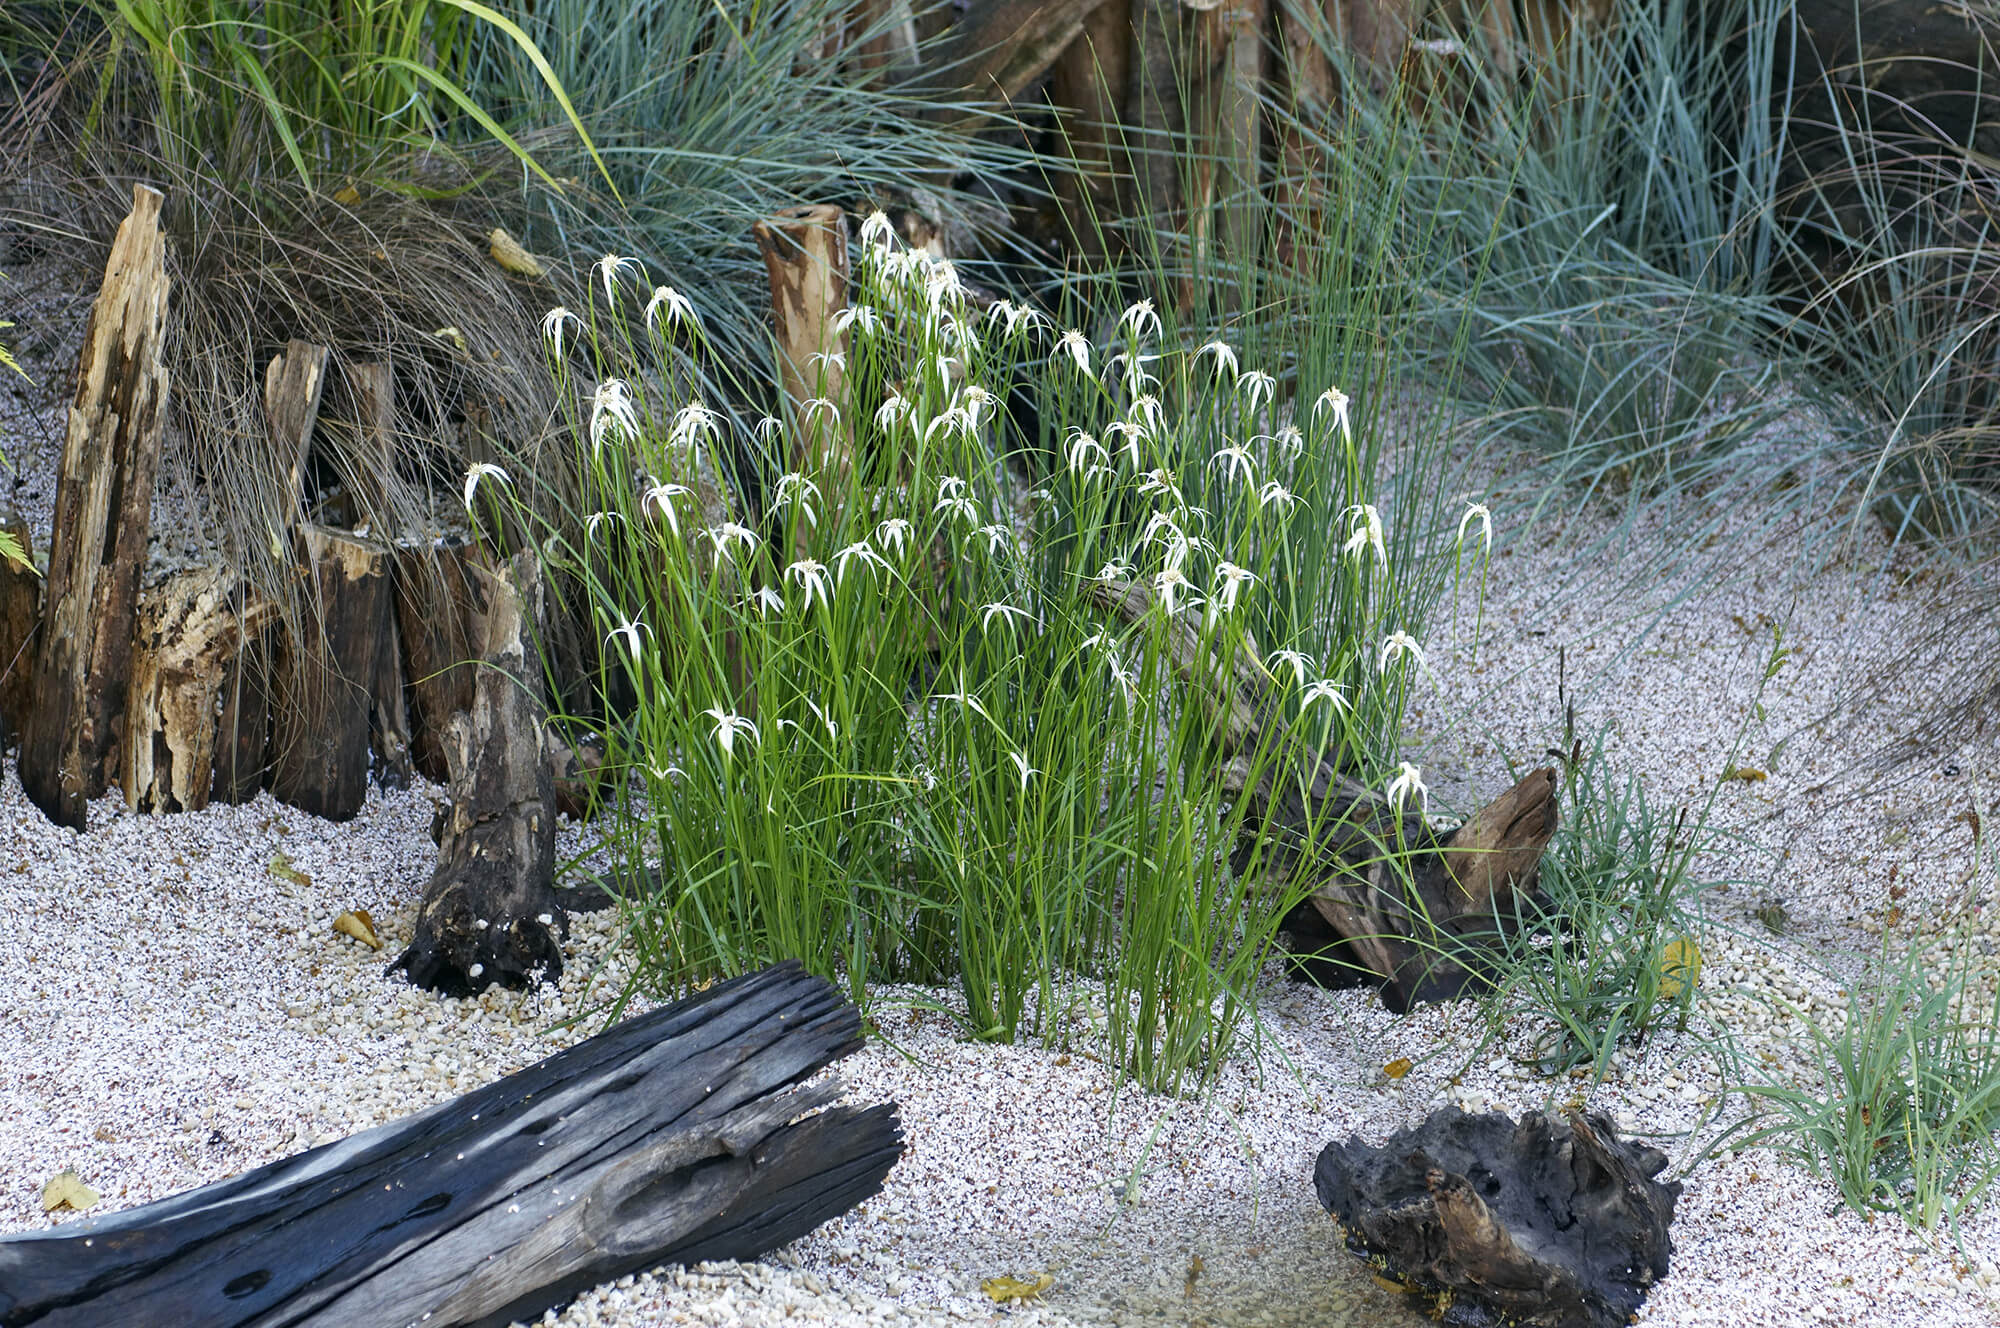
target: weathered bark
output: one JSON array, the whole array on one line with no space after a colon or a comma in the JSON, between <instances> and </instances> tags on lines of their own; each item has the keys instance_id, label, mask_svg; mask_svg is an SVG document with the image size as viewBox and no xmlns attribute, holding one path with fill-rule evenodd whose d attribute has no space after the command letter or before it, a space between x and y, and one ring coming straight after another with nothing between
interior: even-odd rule
<instances>
[{"instance_id":1,"label":"weathered bark","mask_svg":"<svg viewBox=\"0 0 2000 1328\"><path fill-rule=\"evenodd\" d=\"M1319 1199L1339 1223L1349 1248L1383 1268L1466 1328L1524 1323L1556 1328L1621 1328L1635 1315L1653 1284L1666 1275L1672 1248L1668 1230L1682 1185L1654 1180L1668 1162L1660 1151L1621 1140L1604 1116L1573 1114L1561 1122L1530 1111L1518 1125L1500 1113L1472 1116L1448 1106L1375 1149L1355 1139L1327 1145L1317 1161L1314 1180Z\"/></svg>"},{"instance_id":2,"label":"weathered bark","mask_svg":"<svg viewBox=\"0 0 2000 1328\"><path fill-rule=\"evenodd\" d=\"M87 801L103 792L117 773L119 735L125 714L134 615L149 535L150 509L169 380L162 358L168 288L159 218L163 195L145 186L134 186L132 211L118 229L102 285L84 332L59 475L46 596L35 670L36 701L24 730L18 767L25 792L52 821L81 831L87 820Z\"/></svg>"},{"instance_id":3,"label":"weathered bark","mask_svg":"<svg viewBox=\"0 0 2000 1328\"><path fill-rule=\"evenodd\" d=\"M454 717L447 734L451 805L440 841L439 862L424 890L413 941L390 968L404 970L414 984L451 995L473 995L492 983L519 988L539 976L552 980L563 970L557 934L567 935L567 921L553 887L556 806L545 744L542 668L531 644L540 611L541 587L535 554L525 551L489 579L481 659L471 709Z\"/></svg>"},{"instance_id":4,"label":"weathered bark","mask_svg":"<svg viewBox=\"0 0 2000 1328\"><path fill-rule=\"evenodd\" d=\"M487 579L480 573L480 555L472 545L455 539L439 541L427 548L399 547L394 554L395 605L405 680L411 756L415 769L436 782L449 780L445 735L452 716L472 707L479 649L476 624L487 611L482 594Z\"/></svg>"},{"instance_id":5,"label":"weathered bark","mask_svg":"<svg viewBox=\"0 0 2000 1328\"><path fill-rule=\"evenodd\" d=\"M0 1241L0 1328L69 1328L110 1324L362 1328L423 1322L428 1328L533 1321L592 1286L659 1264L751 1258L794 1239L876 1193L903 1146L894 1106L837 1106L838 1081L800 1089L808 1075L861 1047L859 1017L826 983L789 964L718 985L689 1000L629 1020L494 1084L407 1118L163 1201Z\"/></svg>"},{"instance_id":6,"label":"weathered bark","mask_svg":"<svg viewBox=\"0 0 2000 1328\"><path fill-rule=\"evenodd\" d=\"M1223 790L1250 801L1234 863L1236 870L1261 872L1274 893L1310 886L1306 902L1330 930L1330 943L1311 958L1380 983L1384 1004L1399 1013L1415 1002L1450 998L1479 980L1480 939L1500 920L1516 918L1533 890L1540 859L1557 822L1555 772L1535 770L1441 841L1422 815L1345 775L1315 745L1294 739L1264 671L1247 649L1229 667L1201 647L1192 627L1177 621L1168 634L1172 665L1210 716ZM1126 621L1137 621L1152 608L1152 596L1142 585L1091 583L1091 595ZM1295 768L1278 768L1258 753L1297 752L1303 762ZM1247 772L1263 770L1253 784Z\"/></svg>"},{"instance_id":7,"label":"weathered bark","mask_svg":"<svg viewBox=\"0 0 2000 1328\"><path fill-rule=\"evenodd\" d=\"M33 677L36 639L42 608L42 578L35 572L28 524L10 507L0 506L0 529L14 537L26 562L18 565L0 556L0 747L4 747L11 736L20 733L34 702Z\"/></svg>"},{"instance_id":8,"label":"weathered bark","mask_svg":"<svg viewBox=\"0 0 2000 1328\"><path fill-rule=\"evenodd\" d=\"M122 778L128 806L144 812L196 811L206 806L216 785L217 722L231 665L248 637L259 637L276 616L276 606L245 588L236 574L214 565L173 573L141 594L125 729L128 739Z\"/></svg>"},{"instance_id":9,"label":"weathered bark","mask_svg":"<svg viewBox=\"0 0 2000 1328\"><path fill-rule=\"evenodd\" d=\"M1062 145L1079 169L1055 173L1052 183L1057 198L1056 221L1064 244L1088 258L1106 257L1107 221L1116 216L1120 194L1118 178L1130 171L1130 160L1117 130L1128 93L1132 35L1130 0L1105 0L1089 13L1079 33L1051 66L1048 91Z\"/></svg>"},{"instance_id":10,"label":"weathered bark","mask_svg":"<svg viewBox=\"0 0 2000 1328\"><path fill-rule=\"evenodd\" d=\"M246 631L236 651L225 664L222 676L211 800L236 806L253 800L264 787L270 773L273 701L278 623L275 614L257 631Z\"/></svg>"},{"instance_id":11,"label":"weathered bark","mask_svg":"<svg viewBox=\"0 0 2000 1328\"><path fill-rule=\"evenodd\" d=\"M280 652L270 788L279 801L330 820L350 820L365 803L372 735L382 728L375 703L378 690L400 703L400 678L385 689L383 652L394 648L389 556L385 546L315 525L305 525L297 533L298 559L307 572L299 635L284 642Z\"/></svg>"},{"instance_id":12,"label":"weathered bark","mask_svg":"<svg viewBox=\"0 0 2000 1328\"><path fill-rule=\"evenodd\" d=\"M974 97L1008 103L1019 101L1033 85L1045 75L1082 30L1087 20L1107 0L993 0L969 8L942 45L939 60L952 84Z\"/></svg>"}]
</instances>

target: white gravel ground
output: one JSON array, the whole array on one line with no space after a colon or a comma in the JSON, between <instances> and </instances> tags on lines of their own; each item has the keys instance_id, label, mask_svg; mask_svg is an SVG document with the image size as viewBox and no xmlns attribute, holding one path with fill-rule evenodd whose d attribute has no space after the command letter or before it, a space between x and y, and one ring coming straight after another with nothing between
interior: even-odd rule
<instances>
[{"instance_id":1,"label":"white gravel ground","mask_svg":"<svg viewBox=\"0 0 2000 1328\"><path fill-rule=\"evenodd\" d=\"M1905 728L1927 685L1915 675L1865 713L1839 713L1861 666L1894 658L1935 614L1940 578L1864 597L1858 560L1789 582L1785 543L1748 551L1741 577L1637 630L1672 591L1645 583L1641 554L1579 589L1573 540L1506 543L1496 559L1475 658L1471 598L1426 641L1440 685L1418 702L1435 797L1464 806L1508 781L1501 755L1532 765L1557 732L1554 655L1564 645L1583 729L1613 724L1615 750L1659 800L1706 798L1746 723L1751 737L1739 762L1770 770L1767 782L1724 786L1716 814L1773 852L1737 851L1715 871L1764 880L1718 895L1696 1026L1627 1056L1590 1103L1662 1137L1684 1181L1671 1272L1640 1315L1655 1328L1819 1324L1898 1328L2000 1324L2000 1214L1977 1216L1951 1241L1842 1209L1834 1189L1759 1150L1685 1166L1720 1086L1701 1036L1717 1018L1782 1066L1803 1029L1766 1002L1781 995L1825 1019L1842 1007L1841 987L1821 968L1874 946L1897 885L1906 927L1972 897L1991 932L1997 874L1991 855L1976 871L1964 811L1984 802L2000 769L1992 743L1932 754L1887 788L1818 785ZM1239 1056L1206 1103L1113 1093L1106 1069L1085 1055L959 1042L947 1021L884 996L874 1013L884 1034L842 1068L857 1096L899 1102L910 1146L879 1198L763 1262L639 1276L587 1296L554 1321L566 1325L981 1322L1299 1325L1424 1323L1339 1248L1309 1184L1315 1153L1350 1132L1375 1141L1448 1101L1515 1112L1563 1102L1584 1085L1538 1078L1511 1055L1533 1032L1521 1027L1480 1051L1481 1019L1470 1004L1390 1017L1369 992L1323 993L1270 972L1261 986L1268 1037L1261 1060ZM104 1193L100 1212L168 1196L466 1091L581 1036L552 1026L615 992L626 970L609 916L578 917L560 989L441 1002L382 974L406 938L434 850L426 834L435 789L373 796L357 821L332 826L269 801L175 817L131 817L113 797L94 805L87 834L51 828L22 796L9 759L0 796L0 1093L0 1233L45 1228L41 1184L67 1167ZM998 1309L978 1291L983 1277L1054 1273L1042 1303ZM1768 618L1783 623L1793 659L1749 717ZM389 948L375 955L329 929L344 908L370 909ZM1769 896L1782 897L1795 927L1777 939L1746 919ZM1418 1062L1400 1081L1381 1073L1398 1056ZM302 877L272 873L281 852Z\"/></svg>"}]
</instances>

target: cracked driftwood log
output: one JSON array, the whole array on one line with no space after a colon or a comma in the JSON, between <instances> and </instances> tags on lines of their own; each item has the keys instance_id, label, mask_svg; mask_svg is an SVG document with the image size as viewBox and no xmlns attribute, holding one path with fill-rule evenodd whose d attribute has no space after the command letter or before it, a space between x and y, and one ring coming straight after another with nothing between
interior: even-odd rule
<instances>
[{"instance_id":1,"label":"cracked driftwood log","mask_svg":"<svg viewBox=\"0 0 2000 1328\"><path fill-rule=\"evenodd\" d=\"M470 709L453 717L445 738L451 802L440 837L438 863L423 892L413 942L393 964L419 986L458 996L476 994L492 982L520 988L538 974L552 979L563 970L557 935L567 935L567 919L554 889L555 796L546 747L542 667L532 642L543 595L534 551L514 555L503 572L483 573L486 611L480 630L481 656Z\"/></svg>"},{"instance_id":2,"label":"cracked driftwood log","mask_svg":"<svg viewBox=\"0 0 2000 1328\"><path fill-rule=\"evenodd\" d=\"M1253 842L1264 843L1260 868L1275 891L1310 884L1309 899L1286 920L1295 946L1315 976L1379 981L1385 1006L1400 1013L1416 1001L1450 998L1478 980L1478 937L1490 933L1496 920L1517 917L1515 898L1532 892L1540 861L1557 821L1555 772L1538 768L1441 841L1421 814L1398 811L1384 795L1343 774L1323 752L1304 769L1267 769L1251 783L1252 755L1262 750L1312 751L1310 744L1283 741L1284 717L1253 651L1240 652L1231 668L1202 648L1192 627L1177 620L1168 634L1173 666L1211 716L1227 794L1251 799L1234 865L1245 871ZM1142 585L1092 583L1091 594L1128 623L1141 619L1153 605L1151 593Z\"/></svg>"},{"instance_id":3,"label":"cracked driftwood log","mask_svg":"<svg viewBox=\"0 0 2000 1328\"><path fill-rule=\"evenodd\" d=\"M838 1081L800 1088L806 1077L860 1047L860 1018L827 984L789 964L717 985L687 1001L636 1017L489 1086L395 1122L163 1201L0 1241L0 1328L127 1324L367 1328L423 1322L429 1328L531 1321L594 1285L661 1264L751 1258L794 1239L874 1194L902 1151L895 1106L837 1106Z\"/></svg>"},{"instance_id":4,"label":"cracked driftwood log","mask_svg":"<svg viewBox=\"0 0 2000 1328\"><path fill-rule=\"evenodd\" d=\"M163 195L143 185L133 187L133 209L117 230L100 290L84 332L60 465L45 598L34 676L37 702L27 717L17 764L25 792L54 823L85 829L88 803L117 779L140 576L145 566L153 491L169 380L162 356L169 282L164 270L165 241L158 225Z\"/></svg>"},{"instance_id":5,"label":"cracked driftwood log","mask_svg":"<svg viewBox=\"0 0 2000 1328\"><path fill-rule=\"evenodd\" d=\"M1553 1328L1614 1328L1630 1321L1655 1283L1667 1274L1672 1247L1668 1230L1681 1185L1656 1181L1668 1159L1656 1149L1621 1140L1604 1116L1571 1114L1565 1122L1530 1111L1518 1124L1499 1112L1472 1116L1447 1106L1374 1149L1355 1139L1327 1145L1315 1165L1315 1192L1340 1225L1348 1247L1431 1300L1446 1322L1468 1328L1528 1323Z\"/></svg>"}]
</instances>

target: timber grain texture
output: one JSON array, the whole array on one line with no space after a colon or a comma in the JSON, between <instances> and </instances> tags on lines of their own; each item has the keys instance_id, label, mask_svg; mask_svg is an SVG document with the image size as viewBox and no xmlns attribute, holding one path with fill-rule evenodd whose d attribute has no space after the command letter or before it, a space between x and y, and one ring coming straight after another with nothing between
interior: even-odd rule
<instances>
[{"instance_id":1,"label":"timber grain texture","mask_svg":"<svg viewBox=\"0 0 2000 1328\"><path fill-rule=\"evenodd\" d=\"M0 1241L0 1328L103 1328L106 1324L353 1328L503 1324L536 1317L594 1285L661 1264L752 1258L800 1236L876 1193L903 1148L895 1107L834 1105L839 1082L800 1087L814 1072L860 1047L860 1015L827 984L790 963L722 983L677 1004L634 1017L500 1081L407 1118L153 1204Z\"/></svg>"}]
</instances>

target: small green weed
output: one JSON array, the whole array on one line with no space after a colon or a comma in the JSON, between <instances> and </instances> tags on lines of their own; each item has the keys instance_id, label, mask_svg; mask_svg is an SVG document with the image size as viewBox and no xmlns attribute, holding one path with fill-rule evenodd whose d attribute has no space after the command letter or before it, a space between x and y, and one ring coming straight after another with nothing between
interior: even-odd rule
<instances>
[{"instance_id":1,"label":"small green weed","mask_svg":"<svg viewBox=\"0 0 2000 1328\"><path fill-rule=\"evenodd\" d=\"M1697 862L1724 833L1713 820L1721 780L1714 781L1699 808L1665 807L1649 799L1638 776L1618 774L1606 752L1607 729L1601 727L1588 746L1576 733L1574 708L1564 695L1562 747L1548 752L1561 766L1563 819L1542 862L1538 900L1509 921L1490 1010L1495 1031L1517 1015L1544 1026L1534 1054L1545 1073L1585 1066L1601 1081L1621 1043L1639 1042L1662 1025L1684 1026L1698 987L1702 963L1703 898L1719 881L1702 879ZM1762 692L1788 660L1781 633L1774 628L1755 700L1731 751L1731 766L1754 725L1763 718Z\"/></svg>"},{"instance_id":2,"label":"small green weed","mask_svg":"<svg viewBox=\"0 0 2000 1328\"><path fill-rule=\"evenodd\" d=\"M1843 1200L1857 1212L1896 1212L1923 1229L1952 1222L1991 1191L2000 1167L2000 1003L1994 998L2000 967L1973 929L1960 925L1932 939L1895 946L1886 931L1881 952L1849 992L1845 1016L1836 1027L1806 1016L1812 1042L1803 1059L1823 1079L1820 1084L1770 1081L1745 1084L1743 1091L1777 1120L1748 1135L1742 1147L1771 1142L1838 1187Z\"/></svg>"}]
</instances>

